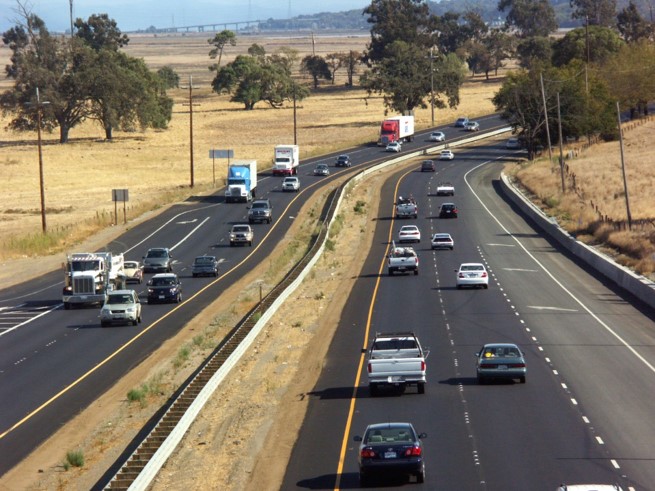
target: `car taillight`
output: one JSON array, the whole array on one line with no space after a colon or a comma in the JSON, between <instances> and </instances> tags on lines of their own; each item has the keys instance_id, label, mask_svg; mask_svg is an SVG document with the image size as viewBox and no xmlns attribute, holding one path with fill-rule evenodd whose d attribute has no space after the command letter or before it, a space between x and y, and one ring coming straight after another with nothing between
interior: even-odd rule
<instances>
[{"instance_id":1,"label":"car taillight","mask_svg":"<svg viewBox=\"0 0 655 491\"><path fill-rule=\"evenodd\" d=\"M513 368L524 368L526 367L525 363L515 363L513 364L509 364L508 367Z\"/></svg>"},{"instance_id":2,"label":"car taillight","mask_svg":"<svg viewBox=\"0 0 655 491\"><path fill-rule=\"evenodd\" d=\"M367 368L368 372L368 373L372 373L372 365L373 364L369 363Z\"/></svg>"},{"instance_id":3,"label":"car taillight","mask_svg":"<svg viewBox=\"0 0 655 491\"><path fill-rule=\"evenodd\" d=\"M480 275L484 278L487 277L487 273L485 272L484 272Z\"/></svg>"},{"instance_id":4,"label":"car taillight","mask_svg":"<svg viewBox=\"0 0 655 491\"><path fill-rule=\"evenodd\" d=\"M425 371L426 369L426 363L425 361L421 361L421 371Z\"/></svg>"},{"instance_id":5,"label":"car taillight","mask_svg":"<svg viewBox=\"0 0 655 491\"><path fill-rule=\"evenodd\" d=\"M464 278L464 276L465 278L464 273L459 273L459 278Z\"/></svg>"},{"instance_id":6,"label":"car taillight","mask_svg":"<svg viewBox=\"0 0 655 491\"><path fill-rule=\"evenodd\" d=\"M405 452L405 456L409 457L412 456L421 456L422 452L422 448L417 446L412 446L414 447L408 448Z\"/></svg>"},{"instance_id":7,"label":"car taillight","mask_svg":"<svg viewBox=\"0 0 655 491\"><path fill-rule=\"evenodd\" d=\"M365 448L361 450L361 457L364 458L374 458L376 457L376 453L370 448Z\"/></svg>"}]
</instances>

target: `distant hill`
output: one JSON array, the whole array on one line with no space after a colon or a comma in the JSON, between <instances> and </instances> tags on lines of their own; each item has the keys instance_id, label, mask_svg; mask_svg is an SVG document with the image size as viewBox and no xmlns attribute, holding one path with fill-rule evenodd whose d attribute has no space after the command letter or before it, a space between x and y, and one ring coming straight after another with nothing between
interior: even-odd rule
<instances>
[{"instance_id":1,"label":"distant hill","mask_svg":"<svg viewBox=\"0 0 655 491\"><path fill-rule=\"evenodd\" d=\"M269 19L261 24L261 28L265 30L292 29L309 29L316 30L331 29L370 30L370 25L367 21L367 16L363 15L363 8L339 12L325 12L312 15L297 16L291 19ZM439 2L428 2L431 12L440 16L447 12L463 13L469 11L477 11L488 24L503 24L506 14L497 10L498 0L443 0ZM582 22L571 20L571 13L570 0L551 0L560 27L573 27L580 26ZM650 5L647 0L633 0L644 18L650 19ZM625 8L630 0L618 0L617 11Z\"/></svg>"}]
</instances>

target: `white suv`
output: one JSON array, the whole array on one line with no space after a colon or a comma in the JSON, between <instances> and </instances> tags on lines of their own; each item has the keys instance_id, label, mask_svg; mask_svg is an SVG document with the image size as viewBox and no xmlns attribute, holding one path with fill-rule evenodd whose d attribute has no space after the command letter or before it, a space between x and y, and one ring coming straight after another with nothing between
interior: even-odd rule
<instances>
[{"instance_id":1,"label":"white suv","mask_svg":"<svg viewBox=\"0 0 655 491\"><path fill-rule=\"evenodd\" d=\"M100 313L101 326L104 327L116 323L136 325L141 322L141 304L137 293L133 290L116 290L108 293Z\"/></svg>"}]
</instances>

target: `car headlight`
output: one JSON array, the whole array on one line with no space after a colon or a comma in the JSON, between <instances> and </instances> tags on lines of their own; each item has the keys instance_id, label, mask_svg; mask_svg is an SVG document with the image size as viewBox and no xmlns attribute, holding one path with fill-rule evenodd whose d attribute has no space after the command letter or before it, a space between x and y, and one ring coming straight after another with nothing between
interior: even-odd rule
<instances>
[{"instance_id":1,"label":"car headlight","mask_svg":"<svg viewBox=\"0 0 655 491\"><path fill-rule=\"evenodd\" d=\"M136 308L134 307L130 307L125 310L130 313L134 313L136 310Z\"/></svg>"}]
</instances>

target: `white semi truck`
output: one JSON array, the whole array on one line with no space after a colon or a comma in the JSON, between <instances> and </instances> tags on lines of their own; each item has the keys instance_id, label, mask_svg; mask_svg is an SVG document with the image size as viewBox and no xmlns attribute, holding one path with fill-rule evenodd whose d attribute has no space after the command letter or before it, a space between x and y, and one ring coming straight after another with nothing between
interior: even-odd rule
<instances>
[{"instance_id":1,"label":"white semi truck","mask_svg":"<svg viewBox=\"0 0 655 491\"><path fill-rule=\"evenodd\" d=\"M299 149L298 145L276 145L274 151L273 175L288 176L297 174L297 169L300 163L299 156Z\"/></svg>"},{"instance_id":2,"label":"white semi truck","mask_svg":"<svg viewBox=\"0 0 655 491\"><path fill-rule=\"evenodd\" d=\"M96 252L94 253L75 253L67 256L65 266L65 277L62 300L65 309L69 310L72 306L96 304L103 305L107 292L117 289L125 289L126 277L124 270L124 254L113 254L109 252Z\"/></svg>"}]
</instances>

